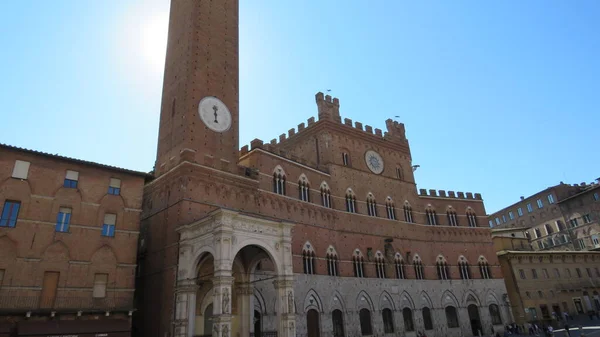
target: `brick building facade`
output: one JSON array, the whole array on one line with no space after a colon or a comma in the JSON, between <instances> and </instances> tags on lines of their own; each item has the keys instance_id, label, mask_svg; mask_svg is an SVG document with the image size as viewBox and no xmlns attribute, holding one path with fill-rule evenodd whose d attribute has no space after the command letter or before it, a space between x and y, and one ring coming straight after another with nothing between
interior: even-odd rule
<instances>
[{"instance_id":1,"label":"brick building facade","mask_svg":"<svg viewBox=\"0 0 600 337\"><path fill-rule=\"evenodd\" d=\"M13 332L23 337L42 333L58 335L85 333L104 333L109 337L129 336L131 315L134 308L133 302L137 251L143 188L146 174L49 154L0 145L0 259L0 336Z\"/></svg>"},{"instance_id":2,"label":"brick building facade","mask_svg":"<svg viewBox=\"0 0 600 337\"><path fill-rule=\"evenodd\" d=\"M340 117L340 100L318 93L316 97L318 120L313 118L268 143L256 139L239 150L238 0L172 1L157 154L153 180L145 184L140 247L135 324L139 336L201 336L225 337L260 336L295 336L416 335L419 330L430 336L454 336L487 334L512 321L501 271L491 240L482 199L479 194L416 189L405 125L388 119L385 131Z\"/></svg>"}]
</instances>

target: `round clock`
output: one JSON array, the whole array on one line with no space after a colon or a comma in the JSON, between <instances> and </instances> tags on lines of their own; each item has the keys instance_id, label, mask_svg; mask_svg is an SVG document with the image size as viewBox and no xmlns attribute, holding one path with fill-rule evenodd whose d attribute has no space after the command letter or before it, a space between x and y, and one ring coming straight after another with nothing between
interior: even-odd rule
<instances>
[{"instance_id":1,"label":"round clock","mask_svg":"<svg viewBox=\"0 0 600 337\"><path fill-rule=\"evenodd\" d=\"M213 96L207 96L200 101L198 109L199 115L201 119L207 127L216 132L226 132L231 126L231 122L232 120L230 112L226 105L219 99Z\"/></svg>"},{"instance_id":2,"label":"round clock","mask_svg":"<svg viewBox=\"0 0 600 337\"><path fill-rule=\"evenodd\" d=\"M382 157L376 152L372 150L370 150L365 153L365 159L367 166L373 173L378 174L382 173L384 168L384 163Z\"/></svg>"}]
</instances>

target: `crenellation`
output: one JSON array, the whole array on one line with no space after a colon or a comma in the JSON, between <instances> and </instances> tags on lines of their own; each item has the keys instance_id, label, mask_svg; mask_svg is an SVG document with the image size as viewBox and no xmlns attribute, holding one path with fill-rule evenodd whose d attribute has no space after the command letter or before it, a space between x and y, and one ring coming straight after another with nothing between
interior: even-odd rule
<instances>
[{"instance_id":1,"label":"crenellation","mask_svg":"<svg viewBox=\"0 0 600 337\"><path fill-rule=\"evenodd\" d=\"M456 198L456 196L454 191L448 191L448 197L451 198Z\"/></svg>"},{"instance_id":2,"label":"crenellation","mask_svg":"<svg viewBox=\"0 0 600 337\"><path fill-rule=\"evenodd\" d=\"M375 128L375 134L378 136L382 137L382 130L378 128Z\"/></svg>"},{"instance_id":3,"label":"crenellation","mask_svg":"<svg viewBox=\"0 0 600 337\"><path fill-rule=\"evenodd\" d=\"M307 120L307 125L310 126L314 124L315 122L315 117L312 117Z\"/></svg>"},{"instance_id":4,"label":"crenellation","mask_svg":"<svg viewBox=\"0 0 600 337\"><path fill-rule=\"evenodd\" d=\"M473 199L473 193L469 192L466 193L466 198L469 199Z\"/></svg>"},{"instance_id":5,"label":"crenellation","mask_svg":"<svg viewBox=\"0 0 600 337\"><path fill-rule=\"evenodd\" d=\"M271 145L276 145L277 143L277 139L272 139L270 142Z\"/></svg>"},{"instance_id":6,"label":"crenellation","mask_svg":"<svg viewBox=\"0 0 600 337\"><path fill-rule=\"evenodd\" d=\"M429 192L429 196L436 197L437 195L437 191L434 189L430 189Z\"/></svg>"},{"instance_id":7,"label":"crenellation","mask_svg":"<svg viewBox=\"0 0 600 337\"><path fill-rule=\"evenodd\" d=\"M438 193L440 197L446 197L446 191L444 190L439 190Z\"/></svg>"},{"instance_id":8,"label":"crenellation","mask_svg":"<svg viewBox=\"0 0 600 337\"><path fill-rule=\"evenodd\" d=\"M249 146L247 145L245 145L241 148L240 152L240 156L241 154L242 156L248 153L249 151Z\"/></svg>"},{"instance_id":9,"label":"crenellation","mask_svg":"<svg viewBox=\"0 0 600 337\"><path fill-rule=\"evenodd\" d=\"M373 128L369 125L365 125L365 131L370 134L373 134Z\"/></svg>"},{"instance_id":10,"label":"crenellation","mask_svg":"<svg viewBox=\"0 0 600 337\"><path fill-rule=\"evenodd\" d=\"M459 199L465 199L465 196L463 192L457 192L457 195Z\"/></svg>"},{"instance_id":11,"label":"crenellation","mask_svg":"<svg viewBox=\"0 0 600 337\"><path fill-rule=\"evenodd\" d=\"M475 199L478 200L482 200L482 195L479 193L475 193L474 196Z\"/></svg>"},{"instance_id":12,"label":"crenellation","mask_svg":"<svg viewBox=\"0 0 600 337\"><path fill-rule=\"evenodd\" d=\"M419 195L423 196L427 196L427 192L426 189L419 189Z\"/></svg>"},{"instance_id":13,"label":"crenellation","mask_svg":"<svg viewBox=\"0 0 600 337\"><path fill-rule=\"evenodd\" d=\"M285 141L286 139L286 134L281 134L279 137L279 143L281 143Z\"/></svg>"},{"instance_id":14,"label":"crenellation","mask_svg":"<svg viewBox=\"0 0 600 337\"><path fill-rule=\"evenodd\" d=\"M348 118L344 118L344 124L348 126L352 126L352 120Z\"/></svg>"},{"instance_id":15,"label":"crenellation","mask_svg":"<svg viewBox=\"0 0 600 337\"><path fill-rule=\"evenodd\" d=\"M253 150L257 148L262 148L264 143L263 142L262 140L256 138L251 141L250 148Z\"/></svg>"},{"instance_id":16,"label":"crenellation","mask_svg":"<svg viewBox=\"0 0 600 337\"><path fill-rule=\"evenodd\" d=\"M305 128L305 123L300 123L297 128L298 128L298 132L300 132L304 130Z\"/></svg>"},{"instance_id":17,"label":"crenellation","mask_svg":"<svg viewBox=\"0 0 600 337\"><path fill-rule=\"evenodd\" d=\"M332 103L332 96L328 95L325 96L325 101L329 103Z\"/></svg>"},{"instance_id":18,"label":"crenellation","mask_svg":"<svg viewBox=\"0 0 600 337\"><path fill-rule=\"evenodd\" d=\"M294 128L292 128L288 130L288 137L290 138L296 134L296 132Z\"/></svg>"},{"instance_id":19,"label":"crenellation","mask_svg":"<svg viewBox=\"0 0 600 337\"><path fill-rule=\"evenodd\" d=\"M361 122L355 122L355 128L356 128L362 131L363 130L363 126Z\"/></svg>"},{"instance_id":20,"label":"crenellation","mask_svg":"<svg viewBox=\"0 0 600 337\"><path fill-rule=\"evenodd\" d=\"M263 150L267 151L272 152L274 147L272 144L268 143L267 143L263 145Z\"/></svg>"}]
</instances>

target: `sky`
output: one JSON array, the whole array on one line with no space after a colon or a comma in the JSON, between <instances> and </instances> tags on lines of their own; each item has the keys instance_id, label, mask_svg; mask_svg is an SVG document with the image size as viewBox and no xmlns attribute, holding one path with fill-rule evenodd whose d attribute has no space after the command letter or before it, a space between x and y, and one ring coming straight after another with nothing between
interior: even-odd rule
<instances>
[{"instance_id":1,"label":"sky","mask_svg":"<svg viewBox=\"0 0 600 337\"><path fill-rule=\"evenodd\" d=\"M419 188L482 193L488 213L492 213L542 189L560 183L590 182L599 177L600 69L600 2L595 0L564 1L560 0L454 1L240 0L240 147L256 137L267 142L317 114L314 94L331 90L331 95L340 99L341 116L385 130L385 120L391 117L405 124L414 164L421 167L414 173ZM154 166L168 21L169 0L21 0L0 2L0 89L1 143L147 172Z\"/></svg>"}]
</instances>

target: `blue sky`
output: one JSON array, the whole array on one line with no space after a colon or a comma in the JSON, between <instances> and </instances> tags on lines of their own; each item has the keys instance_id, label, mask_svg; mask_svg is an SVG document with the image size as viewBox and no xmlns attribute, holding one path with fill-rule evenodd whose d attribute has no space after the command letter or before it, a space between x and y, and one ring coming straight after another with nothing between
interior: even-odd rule
<instances>
[{"instance_id":1,"label":"blue sky","mask_svg":"<svg viewBox=\"0 0 600 337\"><path fill-rule=\"evenodd\" d=\"M241 147L255 137L268 141L317 113L313 94L329 89L340 99L342 116L384 129L386 119L395 116L405 124L414 162L421 166L416 173L418 187L482 193L489 213L563 180L569 183L589 182L599 177L600 65L600 2L593 0L565 1L552 0L510 1L320 1L240 0L240 73ZM155 158L169 2L165 0L44 1L39 0L0 1L0 67L3 79L0 83L2 126L0 142L142 171L151 171Z\"/></svg>"}]
</instances>

